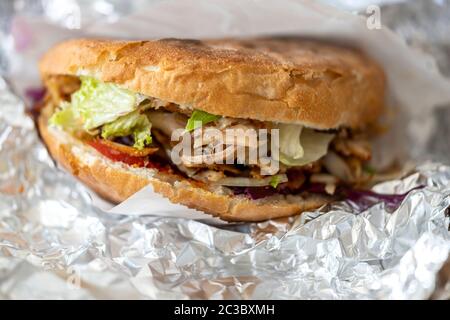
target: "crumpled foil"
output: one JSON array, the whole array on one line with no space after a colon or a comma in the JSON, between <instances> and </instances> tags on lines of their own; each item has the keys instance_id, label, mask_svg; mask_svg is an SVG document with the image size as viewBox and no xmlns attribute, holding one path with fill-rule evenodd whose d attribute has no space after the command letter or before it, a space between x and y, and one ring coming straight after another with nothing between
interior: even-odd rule
<instances>
[{"instance_id":1,"label":"crumpled foil","mask_svg":"<svg viewBox=\"0 0 450 320\"><path fill-rule=\"evenodd\" d=\"M425 299L430 297L448 299L450 295L449 284L438 282L438 273L448 258L450 250L449 216L450 198L450 167L436 162L427 162L417 167L414 172L404 179L386 182L373 187L378 192L402 194L418 186L424 187L410 192L396 210L388 210L382 202L363 210L354 203L340 202L300 216L258 223L213 225L186 219L144 216L110 215L93 206L89 191L71 176L57 169L37 135L33 122L25 113L24 103L14 94L4 78L0 78L0 298L11 299L216 299Z\"/></svg>"},{"instance_id":2,"label":"crumpled foil","mask_svg":"<svg viewBox=\"0 0 450 320\"><path fill-rule=\"evenodd\" d=\"M217 227L186 219L145 217L109 216L91 206L88 191L69 175L57 170L37 136L31 119L24 115L24 105L10 90L3 79L0 83L1 126L0 145L0 293L3 298L181 298L253 299L316 298L385 298L426 298L434 291L436 274L447 258L450 247L448 208L450 204L450 167L434 163L425 164L417 168L417 172L404 179L380 184L375 189L401 194L417 186L426 186L411 192L398 209L390 214L381 202L362 212L351 203L337 203L316 212L305 213L299 217L252 224L239 224Z\"/></svg>"}]
</instances>

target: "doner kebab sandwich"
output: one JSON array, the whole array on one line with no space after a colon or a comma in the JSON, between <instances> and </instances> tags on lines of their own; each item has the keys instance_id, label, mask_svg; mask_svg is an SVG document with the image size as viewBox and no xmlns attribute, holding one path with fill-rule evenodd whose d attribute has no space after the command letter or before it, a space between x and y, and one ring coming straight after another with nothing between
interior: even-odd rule
<instances>
[{"instance_id":1,"label":"doner kebab sandwich","mask_svg":"<svg viewBox=\"0 0 450 320\"><path fill-rule=\"evenodd\" d=\"M342 197L342 190L360 188L370 182L374 175L369 163L372 156L370 138L374 134L377 120L384 110L385 77L381 68L370 58L356 49L293 37L271 37L267 38L208 40L204 41L169 39L150 41L122 41L81 39L64 42L49 50L40 61L40 71L46 90L45 98L40 102L38 124L41 136L56 161L105 199L118 204L147 185L171 201L232 221L257 221L294 215L316 208Z\"/></svg>"}]
</instances>

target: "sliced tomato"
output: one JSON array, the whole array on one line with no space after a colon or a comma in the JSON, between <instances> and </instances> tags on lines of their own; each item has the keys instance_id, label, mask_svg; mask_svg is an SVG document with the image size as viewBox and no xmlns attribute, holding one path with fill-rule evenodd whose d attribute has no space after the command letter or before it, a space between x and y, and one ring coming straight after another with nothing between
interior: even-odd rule
<instances>
[{"instance_id":1,"label":"sliced tomato","mask_svg":"<svg viewBox=\"0 0 450 320\"><path fill-rule=\"evenodd\" d=\"M128 154L111 147L108 143L101 139L94 139L86 142L94 148L103 155L108 158L114 161L119 161L134 167L145 167L151 169L157 169L163 172L172 172L170 166L162 164L157 161L153 161L147 156L140 157L134 156Z\"/></svg>"},{"instance_id":2,"label":"sliced tomato","mask_svg":"<svg viewBox=\"0 0 450 320\"><path fill-rule=\"evenodd\" d=\"M122 153L127 154L134 157L145 157L154 153L158 151L158 148L152 148L148 147L144 148L141 150L139 150L133 147L122 144L105 139L99 139L100 142L105 145L109 147Z\"/></svg>"},{"instance_id":3,"label":"sliced tomato","mask_svg":"<svg viewBox=\"0 0 450 320\"><path fill-rule=\"evenodd\" d=\"M101 139L94 139L87 142L90 145L103 155L112 160L122 162L132 166L144 167L146 165L145 161L147 157L140 157L132 156L126 153L124 153L112 148L106 144L102 143Z\"/></svg>"}]
</instances>

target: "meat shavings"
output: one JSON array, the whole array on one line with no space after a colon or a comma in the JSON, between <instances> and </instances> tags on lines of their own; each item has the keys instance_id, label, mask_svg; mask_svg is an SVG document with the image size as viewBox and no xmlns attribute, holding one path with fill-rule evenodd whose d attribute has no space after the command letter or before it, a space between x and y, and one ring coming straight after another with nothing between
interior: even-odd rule
<instances>
[{"instance_id":1,"label":"meat shavings","mask_svg":"<svg viewBox=\"0 0 450 320\"><path fill-rule=\"evenodd\" d=\"M62 101L70 101L70 97L72 93L73 93L79 89L81 83L78 77L58 75L59 76L51 76L45 79L45 84L48 93L51 99L55 106L60 105Z\"/></svg>"}]
</instances>

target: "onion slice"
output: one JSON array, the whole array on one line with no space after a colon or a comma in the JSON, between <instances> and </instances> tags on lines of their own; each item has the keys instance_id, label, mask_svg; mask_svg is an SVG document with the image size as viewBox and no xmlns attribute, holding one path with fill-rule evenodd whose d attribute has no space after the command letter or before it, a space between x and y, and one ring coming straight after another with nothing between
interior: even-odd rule
<instances>
[{"instance_id":1,"label":"onion slice","mask_svg":"<svg viewBox=\"0 0 450 320\"><path fill-rule=\"evenodd\" d=\"M288 181L287 174L280 174L275 176L269 176L261 179L241 177L229 177L223 178L213 183L219 185L239 187L254 187L269 186L271 181L276 177L278 183L284 183Z\"/></svg>"}]
</instances>

